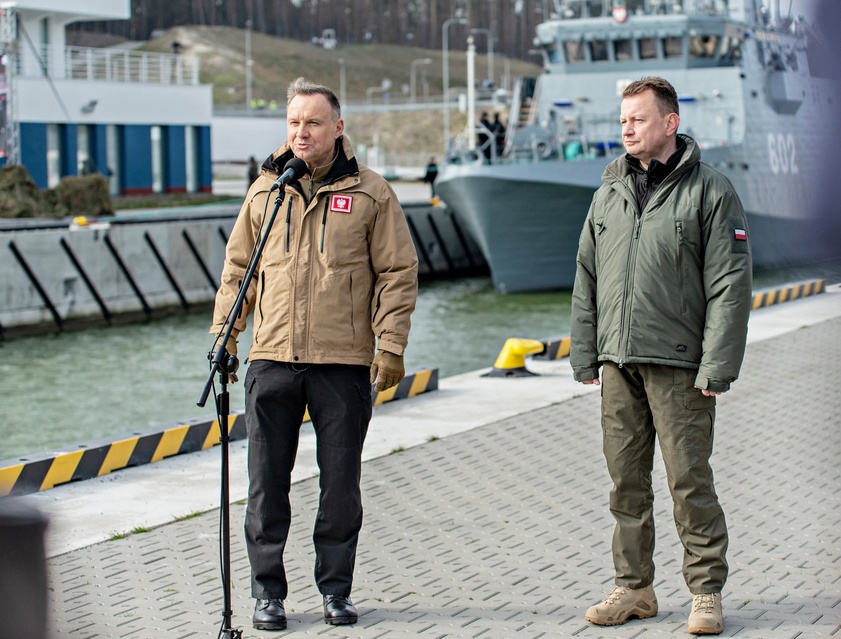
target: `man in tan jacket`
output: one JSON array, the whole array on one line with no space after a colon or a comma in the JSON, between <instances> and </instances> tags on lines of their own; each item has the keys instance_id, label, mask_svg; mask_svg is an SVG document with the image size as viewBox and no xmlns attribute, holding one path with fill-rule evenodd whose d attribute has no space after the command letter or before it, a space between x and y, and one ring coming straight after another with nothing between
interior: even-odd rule
<instances>
[{"instance_id":1,"label":"man in tan jacket","mask_svg":"<svg viewBox=\"0 0 841 639\"><path fill-rule=\"evenodd\" d=\"M289 589L282 557L291 521L289 493L300 428L307 407L316 433L321 492L313 539L316 553L315 581L324 599L324 617L327 624L353 624L359 616L350 599L358 536L363 521L360 485L362 448L372 411L371 383L378 392L397 385L404 376L403 357L417 295L417 257L403 212L389 183L356 160L343 131L339 100L330 89L299 78L289 86L287 94L287 142L263 162L261 174L250 188L228 242L221 286L217 295L211 332L222 333L254 248L278 193L271 188L289 160L296 156L306 163L307 172L300 180L281 187L283 201L246 295L243 312L236 318L228 351L236 353L236 336L245 328L247 316L253 312L250 364L245 381L250 485L245 527L255 609L252 622L256 629L279 630L288 626L283 604Z\"/></svg>"}]
</instances>

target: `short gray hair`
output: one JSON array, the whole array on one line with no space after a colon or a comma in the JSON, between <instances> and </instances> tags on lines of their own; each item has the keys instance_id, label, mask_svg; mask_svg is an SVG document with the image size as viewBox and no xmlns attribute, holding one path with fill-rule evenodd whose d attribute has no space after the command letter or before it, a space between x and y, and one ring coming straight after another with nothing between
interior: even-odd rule
<instances>
[{"instance_id":1,"label":"short gray hair","mask_svg":"<svg viewBox=\"0 0 841 639\"><path fill-rule=\"evenodd\" d=\"M287 107L293 98L299 95L323 95L328 101L333 111L334 121L341 118L341 105L335 93L328 87L314 83L303 77L299 77L292 82L288 87L287 92Z\"/></svg>"}]
</instances>

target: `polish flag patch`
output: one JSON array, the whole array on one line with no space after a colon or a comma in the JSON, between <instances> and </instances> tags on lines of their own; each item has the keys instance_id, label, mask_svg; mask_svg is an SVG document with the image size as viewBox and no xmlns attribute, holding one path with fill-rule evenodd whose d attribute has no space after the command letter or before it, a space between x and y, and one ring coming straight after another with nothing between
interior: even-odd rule
<instances>
[{"instance_id":1,"label":"polish flag patch","mask_svg":"<svg viewBox=\"0 0 841 639\"><path fill-rule=\"evenodd\" d=\"M734 236L735 240L744 241L748 240L747 239L746 231L743 229L736 228L735 230L734 228Z\"/></svg>"},{"instance_id":2,"label":"polish flag patch","mask_svg":"<svg viewBox=\"0 0 841 639\"><path fill-rule=\"evenodd\" d=\"M346 195L334 194L331 196L330 207L330 211L348 214L350 214L352 209L352 197Z\"/></svg>"}]
</instances>

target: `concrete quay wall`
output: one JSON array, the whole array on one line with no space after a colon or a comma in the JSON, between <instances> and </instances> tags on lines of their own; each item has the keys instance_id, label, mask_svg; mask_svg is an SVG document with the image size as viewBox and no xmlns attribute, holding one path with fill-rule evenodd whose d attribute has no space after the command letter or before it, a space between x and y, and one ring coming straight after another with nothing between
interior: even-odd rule
<instances>
[{"instance_id":1,"label":"concrete quay wall","mask_svg":"<svg viewBox=\"0 0 841 639\"><path fill-rule=\"evenodd\" d=\"M34 226L6 224L0 227L0 338L145 319L170 313L205 309L214 301L225 254L225 246L240 205L232 204L225 207L216 206L203 213L201 209L174 209L127 215L82 225L60 221ZM421 277L433 278L486 272L487 267L475 243L464 234L454 217L446 208L427 203L407 204L404 208L419 257Z\"/></svg>"}]
</instances>

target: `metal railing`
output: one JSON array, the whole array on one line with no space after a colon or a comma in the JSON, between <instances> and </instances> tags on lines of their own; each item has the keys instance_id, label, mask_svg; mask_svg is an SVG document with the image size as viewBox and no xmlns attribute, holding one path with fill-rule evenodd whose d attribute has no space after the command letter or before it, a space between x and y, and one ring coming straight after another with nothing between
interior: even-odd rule
<instances>
[{"instance_id":1,"label":"metal railing","mask_svg":"<svg viewBox=\"0 0 841 639\"><path fill-rule=\"evenodd\" d=\"M47 75L54 79L71 80L143 83L150 84L199 85L199 59L188 56L103 48L67 47L45 47L39 52L40 56L17 55L17 74L23 77L43 77Z\"/></svg>"}]
</instances>

